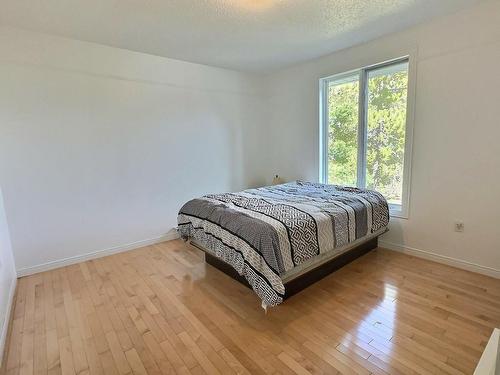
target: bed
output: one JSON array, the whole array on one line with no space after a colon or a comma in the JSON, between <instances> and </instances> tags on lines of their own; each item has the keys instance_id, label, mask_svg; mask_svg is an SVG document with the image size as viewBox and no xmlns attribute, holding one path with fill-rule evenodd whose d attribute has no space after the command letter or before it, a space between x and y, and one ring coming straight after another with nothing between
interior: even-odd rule
<instances>
[{"instance_id":1,"label":"bed","mask_svg":"<svg viewBox=\"0 0 500 375\"><path fill-rule=\"evenodd\" d=\"M389 220L389 211L387 202L381 194L372 190L300 181L284 184L247 190L236 193L212 194L188 201L180 210L178 216L178 230L181 237L204 251L206 261L239 281L251 287L261 299L263 307L276 306L295 293L377 246L377 238L386 231Z\"/></svg>"}]
</instances>

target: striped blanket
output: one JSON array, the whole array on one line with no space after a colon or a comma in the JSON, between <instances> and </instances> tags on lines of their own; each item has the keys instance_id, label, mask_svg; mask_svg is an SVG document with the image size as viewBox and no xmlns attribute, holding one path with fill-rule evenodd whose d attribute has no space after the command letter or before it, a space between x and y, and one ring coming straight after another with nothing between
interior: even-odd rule
<instances>
[{"instance_id":1,"label":"striped blanket","mask_svg":"<svg viewBox=\"0 0 500 375\"><path fill-rule=\"evenodd\" d=\"M213 194L189 201L180 209L178 217L178 230L183 239L193 239L214 255L232 266L240 275L244 276L263 302L263 306L275 306L283 301L285 290L281 277L288 271L312 258L343 246L386 227L389 220L388 204L381 194L370 190L298 181L292 183L247 190L237 193Z\"/></svg>"}]
</instances>

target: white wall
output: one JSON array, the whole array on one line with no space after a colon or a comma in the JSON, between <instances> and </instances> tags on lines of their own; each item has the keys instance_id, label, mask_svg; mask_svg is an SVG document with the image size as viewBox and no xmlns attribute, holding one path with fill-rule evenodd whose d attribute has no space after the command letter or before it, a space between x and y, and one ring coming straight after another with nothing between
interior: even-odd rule
<instances>
[{"instance_id":1,"label":"white wall","mask_svg":"<svg viewBox=\"0 0 500 375\"><path fill-rule=\"evenodd\" d=\"M165 235L176 225L176 213L185 201L205 193L236 190L259 183L259 170L263 159L256 152L264 117L261 80L255 76L88 43L2 27L0 36L0 172L16 265L21 274L42 269L31 267L105 249L138 245ZM256 162L248 156L256 154Z\"/></svg>"},{"instance_id":2,"label":"white wall","mask_svg":"<svg viewBox=\"0 0 500 375\"><path fill-rule=\"evenodd\" d=\"M9 230L4 210L4 206L1 188L0 189L0 369L2 366L2 361L7 333L8 329L8 325L16 283L16 274L10 241Z\"/></svg>"},{"instance_id":3,"label":"white wall","mask_svg":"<svg viewBox=\"0 0 500 375\"><path fill-rule=\"evenodd\" d=\"M465 267L472 263L472 269L500 276L500 198L500 119L499 111L500 95L500 1L489 1L470 9L432 22L410 30L392 35L272 74L267 79L270 91L269 108L273 134L273 152L267 173L278 171L287 179L303 178L318 181L319 158L318 79L323 77L404 55L417 49L416 111L414 129L410 209L409 220L392 219L389 233L383 237L384 245L432 257ZM454 233L453 226L454 220L464 220L465 233ZM460 261L455 262L446 256Z\"/></svg>"}]
</instances>

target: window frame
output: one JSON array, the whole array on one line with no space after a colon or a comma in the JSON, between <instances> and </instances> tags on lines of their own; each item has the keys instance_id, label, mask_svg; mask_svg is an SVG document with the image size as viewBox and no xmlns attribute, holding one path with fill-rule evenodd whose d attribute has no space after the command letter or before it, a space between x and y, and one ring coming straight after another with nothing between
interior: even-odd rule
<instances>
[{"instance_id":1,"label":"window frame","mask_svg":"<svg viewBox=\"0 0 500 375\"><path fill-rule=\"evenodd\" d=\"M408 80L405 137L402 196L401 205L389 204L391 216L405 219L409 217L410 188L414 114L415 100L416 67L414 53L399 57L340 73L319 79L319 84L320 140L319 154L320 162L319 179L321 183L328 183L328 96L327 92L329 83L353 76L357 74L359 83L358 118L358 134L357 186L363 188L366 184L366 157L367 135L367 82L369 72L385 67L406 62L408 66Z\"/></svg>"}]
</instances>

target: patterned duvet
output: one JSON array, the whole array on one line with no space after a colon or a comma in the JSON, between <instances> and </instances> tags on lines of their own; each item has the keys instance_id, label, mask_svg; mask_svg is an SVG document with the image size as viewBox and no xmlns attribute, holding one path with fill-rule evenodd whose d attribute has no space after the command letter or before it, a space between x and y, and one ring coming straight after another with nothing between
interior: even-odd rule
<instances>
[{"instance_id":1,"label":"patterned duvet","mask_svg":"<svg viewBox=\"0 0 500 375\"><path fill-rule=\"evenodd\" d=\"M193 239L214 255L231 265L240 275L244 276L261 299L264 307L280 304L285 294L285 290L281 277L289 270L317 256L341 247L386 227L389 220L388 204L381 194L371 190L298 181L292 183L247 190L237 193L213 194L189 201L180 209L178 217L178 230L183 239Z\"/></svg>"}]
</instances>

